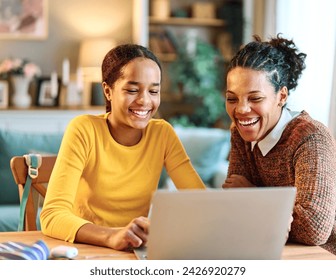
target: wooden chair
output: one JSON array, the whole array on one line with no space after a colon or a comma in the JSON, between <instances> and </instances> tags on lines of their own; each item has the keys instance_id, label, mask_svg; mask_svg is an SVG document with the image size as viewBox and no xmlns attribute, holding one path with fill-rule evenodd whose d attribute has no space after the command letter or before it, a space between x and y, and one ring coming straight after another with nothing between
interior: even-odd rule
<instances>
[{"instance_id":1,"label":"wooden chair","mask_svg":"<svg viewBox=\"0 0 336 280\"><path fill-rule=\"evenodd\" d=\"M56 160L56 155L41 155L42 161L40 168L38 170L38 175L34 180L33 178L27 202L24 223L24 231L32 231L37 230L37 224L36 222L40 198L44 198L46 194L46 188L49 181L50 176ZM28 167L26 164L24 156L16 156L11 159L10 164L11 170L15 181L18 186L19 196L21 202L22 198L23 192L27 177L28 171Z\"/></svg>"}]
</instances>

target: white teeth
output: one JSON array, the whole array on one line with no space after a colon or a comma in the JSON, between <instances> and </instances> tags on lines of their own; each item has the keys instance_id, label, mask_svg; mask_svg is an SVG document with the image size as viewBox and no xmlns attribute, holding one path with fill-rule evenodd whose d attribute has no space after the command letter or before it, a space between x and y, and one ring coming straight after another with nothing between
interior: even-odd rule
<instances>
[{"instance_id":1,"label":"white teeth","mask_svg":"<svg viewBox=\"0 0 336 280\"><path fill-rule=\"evenodd\" d=\"M132 110L132 112L138 115L143 116L147 115L149 112L150 111L142 111Z\"/></svg>"},{"instance_id":2,"label":"white teeth","mask_svg":"<svg viewBox=\"0 0 336 280\"><path fill-rule=\"evenodd\" d=\"M246 126L249 125L256 123L259 119L260 118L255 118L248 120L243 120L245 121L241 120L238 120L239 124Z\"/></svg>"}]
</instances>

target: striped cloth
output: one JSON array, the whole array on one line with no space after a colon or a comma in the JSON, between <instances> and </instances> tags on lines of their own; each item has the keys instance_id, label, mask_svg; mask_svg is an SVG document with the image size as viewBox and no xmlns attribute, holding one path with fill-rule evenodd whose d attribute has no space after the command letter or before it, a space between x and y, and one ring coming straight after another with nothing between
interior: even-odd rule
<instances>
[{"instance_id":1,"label":"striped cloth","mask_svg":"<svg viewBox=\"0 0 336 280\"><path fill-rule=\"evenodd\" d=\"M49 258L50 252L48 247L43 240L38 240L38 241L30 245L19 242L14 242L10 241L2 243L0 243L0 259L15 260L46 260Z\"/></svg>"}]
</instances>

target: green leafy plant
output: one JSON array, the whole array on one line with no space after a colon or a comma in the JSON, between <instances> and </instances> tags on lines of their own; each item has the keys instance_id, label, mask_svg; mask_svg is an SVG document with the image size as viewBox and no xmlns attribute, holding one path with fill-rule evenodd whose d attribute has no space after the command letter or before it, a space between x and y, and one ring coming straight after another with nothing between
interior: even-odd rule
<instances>
[{"instance_id":1,"label":"green leafy plant","mask_svg":"<svg viewBox=\"0 0 336 280\"><path fill-rule=\"evenodd\" d=\"M186 38L179 40L180 44L177 53L177 59L169 65L169 73L173 89L181 92L185 103L192 103L195 111L190 115L183 115L175 117L169 120L173 124L177 124L185 126L196 126L211 127L221 116L225 114L225 110L223 94L224 74L224 60L220 52L211 44L196 38Z\"/></svg>"}]
</instances>

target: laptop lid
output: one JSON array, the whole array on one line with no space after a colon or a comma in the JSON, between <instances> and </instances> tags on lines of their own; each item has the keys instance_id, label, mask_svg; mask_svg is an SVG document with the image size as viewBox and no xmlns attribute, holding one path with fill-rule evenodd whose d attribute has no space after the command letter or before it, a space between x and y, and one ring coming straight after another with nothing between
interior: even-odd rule
<instances>
[{"instance_id":1,"label":"laptop lid","mask_svg":"<svg viewBox=\"0 0 336 280\"><path fill-rule=\"evenodd\" d=\"M143 259L202 259L206 260L217 259L280 259L285 243L290 219L294 204L296 189L292 187L260 187L258 188L212 189L204 190L183 190L171 192L164 190L158 190L154 195L152 201L152 210L150 220L150 228L146 253L142 247L134 252Z\"/></svg>"}]
</instances>

